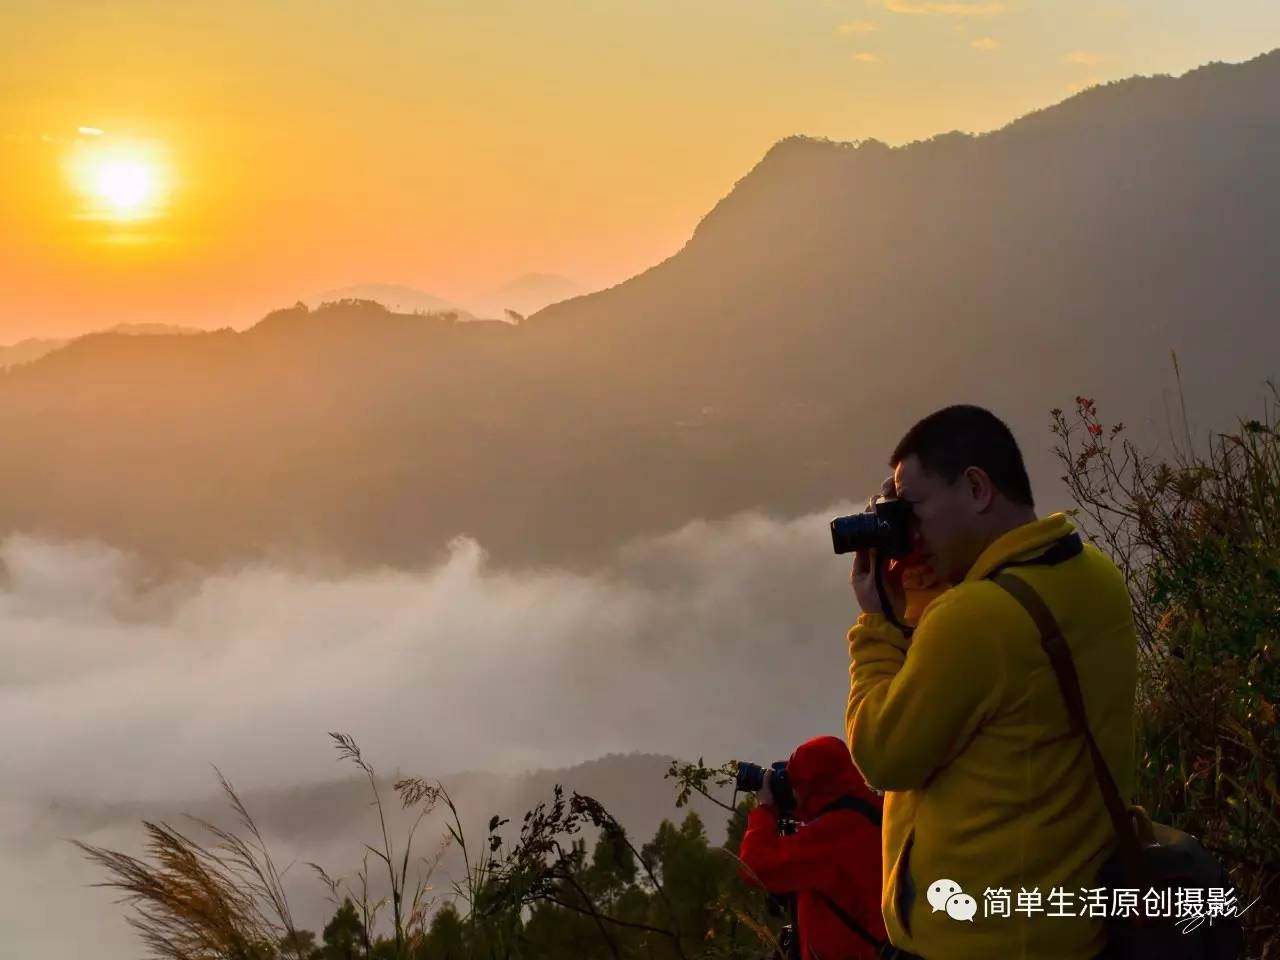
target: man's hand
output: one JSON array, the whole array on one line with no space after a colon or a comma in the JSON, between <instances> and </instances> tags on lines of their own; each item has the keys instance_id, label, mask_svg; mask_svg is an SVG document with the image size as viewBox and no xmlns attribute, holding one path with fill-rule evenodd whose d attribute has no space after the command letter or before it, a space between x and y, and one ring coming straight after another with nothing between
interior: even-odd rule
<instances>
[{"instance_id":1,"label":"man's hand","mask_svg":"<svg viewBox=\"0 0 1280 960\"><path fill-rule=\"evenodd\" d=\"M859 550L855 552L850 578L851 585L862 611L869 614L884 613L875 582L876 550ZM906 599L897 565L892 565L885 572L884 583L886 591L899 619L906 607ZM882 483L882 496L887 498L896 496L895 479L891 476ZM873 504L869 502L866 512L874 512Z\"/></svg>"},{"instance_id":2,"label":"man's hand","mask_svg":"<svg viewBox=\"0 0 1280 960\"><path fill-rule=\"evenodd\" d=\"M773 774L772 770L766 770L764 773L763 782L761 788L756 792L757 802L759 806L772 806L774 802L771 785Z\"/></svg>"}]
</instances>

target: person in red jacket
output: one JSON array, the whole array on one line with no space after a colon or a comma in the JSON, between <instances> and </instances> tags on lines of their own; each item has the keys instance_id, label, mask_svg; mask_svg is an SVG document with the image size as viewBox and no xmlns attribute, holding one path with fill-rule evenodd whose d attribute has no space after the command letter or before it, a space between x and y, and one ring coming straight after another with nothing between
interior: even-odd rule
<instances>
[{"instance_id":1,"label":"person in red jacket","mask_svg":"<svg viewBox=\"0 0 1280 960\"><path fill-rule=\"evenodd\" d=\"M743 879L774 894L794 894L799 956L806 960L861 960L876 957L887 937L881 914L881 799L868 786L853 763L846 742L830 735L806 740L791 756L785 769L796 801L791 816L800 823L794 833L783 836L771 789L772 771L758 794L760 802L750 813L739 853Z\"/></svg>"}]
</instances>

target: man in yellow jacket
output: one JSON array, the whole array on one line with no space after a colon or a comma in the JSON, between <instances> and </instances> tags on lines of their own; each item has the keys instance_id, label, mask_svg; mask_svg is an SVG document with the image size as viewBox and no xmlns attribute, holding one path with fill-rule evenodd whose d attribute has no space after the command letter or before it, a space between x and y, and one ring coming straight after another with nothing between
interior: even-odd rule
<instances>
[{"instance_id":1,"label":"man in yellow jacket","mask_svg":"<svg viewBox=\"0 0 1280 960\"><path fill-rule=\"evenodd\" d=\"M1022 456L1007 425L983 408L954 405L932 414L909 430L890 458L894 473L883 491L911 503L914 547L937 579L953 585L927 603L910 638L884 615L874 580L875 556L857 552L850 581L863 611L849 634L851 680L845 727L854 760L869 783L885 792L883 832L883 918L897 957L931 960L1091 960L1105 950L1103 918L1113 906L1097 889L1096 873L1116 844L1082 734L1071 732L1067 711L1034 622L1017 601L987 577L1005 565L1037 590L1061 625L1079 676L1089 725L1123 796L1134 788L1133 736L1137 641L1125 581L1113 563L1092 545L1071 551L1073 526L1062 513L1038 520ZM890 577L888 594L899 620L919 605Z\"/></svg>"}]
</instances>

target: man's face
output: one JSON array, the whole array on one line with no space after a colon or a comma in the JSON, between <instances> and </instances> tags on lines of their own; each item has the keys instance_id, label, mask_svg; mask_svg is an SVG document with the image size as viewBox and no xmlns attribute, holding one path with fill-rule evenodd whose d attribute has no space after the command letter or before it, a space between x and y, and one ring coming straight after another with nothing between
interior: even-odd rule
<instances>
[{"instance_id":1,"label":"man's face","mask_svg":"<svg viewBox=\"0 0 1280 960\"><path fill-rule=\"evenodd\" d=\"M914 517L913 532L913 549L930 567L939 578L953 584L960 582L982 549L982 539L977 520L982 503L964 473L950 485L939 476L924 470L916 456L911 454L897 465L894 474L897 496L911 504Z\"/></svg>"}]
</instances>

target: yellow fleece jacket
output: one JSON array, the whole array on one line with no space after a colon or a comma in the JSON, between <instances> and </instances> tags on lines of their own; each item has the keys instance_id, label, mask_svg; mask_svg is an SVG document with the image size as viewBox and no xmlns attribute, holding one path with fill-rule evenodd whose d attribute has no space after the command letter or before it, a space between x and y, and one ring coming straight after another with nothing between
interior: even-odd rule
<instances>
[{"instance_id":1,"label":"yellow fleece jacket","mask_svg":"<svg viewBox=\"0 0 1280 960\"><path fill-rule=\"evenodd\" d=\"M1103 949L1102 920L1081 915L1084 888L1094 887L1097 870L1114 848L1114 835L1082 736L1070 734L1066 708L1033 621L1016 601L986 577L999 563L1031 558L1074 529L1065 515L1056 514L1006 532L984 551L963 580L928 604L910 641L880 614L863 614L849 633L851 683L845 726L853 758L868 782L885 791L883 831L883 915L892 943L929 960L1090 960ZM1034 587L1053 612L1067 640L1081 682L1088 722L1123 796L1130 796L1134 785L1133 740L1137 644L1129 598L1122 575L1104 554L1087 543L1082 554L1056 565L1010 569ZM977 912L970 923L929 905L929 886L950 879L977 902ZM1043 912L1017 912L1020 891L1038 891ZM1007 890L1011 916L986 915L987 890L997 908ZM1072 901L1050 899L1054 887L1070 893Z\"/></svg>"}]
</instances>

